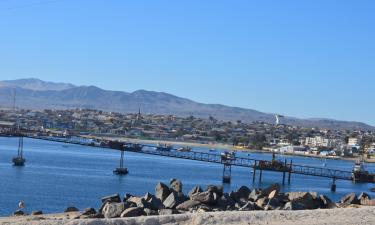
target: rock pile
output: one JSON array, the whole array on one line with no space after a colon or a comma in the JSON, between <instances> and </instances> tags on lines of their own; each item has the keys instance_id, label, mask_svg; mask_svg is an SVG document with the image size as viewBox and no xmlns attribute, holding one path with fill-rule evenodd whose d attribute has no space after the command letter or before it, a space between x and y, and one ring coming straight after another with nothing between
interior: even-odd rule
<instances>
[{"instance_id":1,"label":"rock pile","mask_svg":"<svg viewBox=\"0 0 375 225\"><path fill-rule=\"evenodd\" d=\"M354 192L343 197L340 203L333 202L326 195L319 195L315 192L297 192L281 193L279 184L275 184L263 189L255 189L251 190L244 185L237 190L229 193L224 193L222 186L209 185L204 189L198 186L193 188L186 196L182 191L182 182L176 179L172 179L169 185L162 183L156 185L154 194L147 193L143 196L139 197L127 194L122 199L119 194L104 197L101 199L102 205L98 210L91 208L86 209L76 217L79 218L107 218L132 217L158 215L166 215L188 213L195 213L225 211L242 211L265 210L299 210L330 209L340 207L347 207L353 205L375 205L375 202L365 192L357 196ZM79 210L73 207L70 207L65 210L70 212ZM21 215L21 211L16 214Z\"/></svg>"}]
</instances>

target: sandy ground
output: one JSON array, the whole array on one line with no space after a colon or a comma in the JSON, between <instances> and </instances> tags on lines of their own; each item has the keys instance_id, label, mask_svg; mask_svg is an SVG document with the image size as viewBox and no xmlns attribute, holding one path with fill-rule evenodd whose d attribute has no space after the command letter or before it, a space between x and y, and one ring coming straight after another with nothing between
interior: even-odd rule
<instances>
[{"instance_id":1,"label":"sandy ground","mask_svg":"<svg viewBox=\"0 0 375 225\"><path fill-rule=\"evenodd\" d=\"M299 225L321 225L325 224L330 225L375 225L375 207L364 207L362 208L356 208L325 210L303 211L263 211L241 212L227 212L177 215L145 217L117 219L103 219L81 220L74 219L74 214L67 215L63 214L47 215L45 216L0 218L0 225L21 225L25 224L36 225L60 225L64 224L73 225L138 225L142 224L149 225L234 225Z\"/></svg>"}]
</instances>

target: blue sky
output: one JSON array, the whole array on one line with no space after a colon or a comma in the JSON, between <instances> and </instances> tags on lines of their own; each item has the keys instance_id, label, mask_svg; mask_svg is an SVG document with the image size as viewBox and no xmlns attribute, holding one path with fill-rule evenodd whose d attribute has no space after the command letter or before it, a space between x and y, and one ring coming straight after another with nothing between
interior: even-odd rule
<instances>
[{"instance_id":1,"label":"blue sky","mask_svg":"<svg viewBox=\"0 0 375 225\"><path fill-rule=\"evenodd\" d=\"M218 103L305 118L323 117L364 122L375 125L374 111L375 83L375 1L352 1L339 0L269 1L235 0L231 1L211 0L154 0L144 1L114 0L110 1L98 0L0 0L0 80L33 77L51 81L69 82L80 85L95 85L105 89L128 91L143 89L168 92L183 97L206 103Z\"/></svg>"}]
</instances>

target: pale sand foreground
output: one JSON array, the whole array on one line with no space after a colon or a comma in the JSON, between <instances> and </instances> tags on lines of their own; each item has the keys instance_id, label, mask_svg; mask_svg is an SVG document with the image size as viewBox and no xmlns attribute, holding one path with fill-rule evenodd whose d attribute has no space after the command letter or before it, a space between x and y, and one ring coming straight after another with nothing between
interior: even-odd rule
<instances>
[{"instance_id":1,"label":"pale sand foreground","mask_svg":"<svg viewBox=\"0 0 375 225\"><path fill-rule=\"evenodd\" d=\"M312 225L320 225L324 224L331 225L375 225L375 207L364 207L362 208L336 209L332 210L296 211L263 211L241 212L227 212L177 215L167 216L144 217L121 219L104 219L82 220L67 219L65 214L50 215L39 217L0 218L0 225L10 224L21 225L25 224L36 225L60 225L64 224L75 225L138 225L142 224L151 225L235 225ZM70 215L71 219L75 215Z\"/></svg>"}]
</instances>

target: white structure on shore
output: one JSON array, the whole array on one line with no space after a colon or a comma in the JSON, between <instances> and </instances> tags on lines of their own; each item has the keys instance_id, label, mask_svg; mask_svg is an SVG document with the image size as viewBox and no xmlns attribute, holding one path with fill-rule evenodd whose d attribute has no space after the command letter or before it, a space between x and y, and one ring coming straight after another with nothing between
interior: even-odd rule
<instances>
[{"instance_id":1,"label":"white structure on shore","mask_svg":"<svg viewBox=\"0 0 375 225\"><path fill-rule=\"evenodd\" d=\"M280 115L276 114L278 115L275 115L276 122L275 123L277 127L280 123L280 118L284 118L284 116Z\"/></svg>"}]
</instances>

